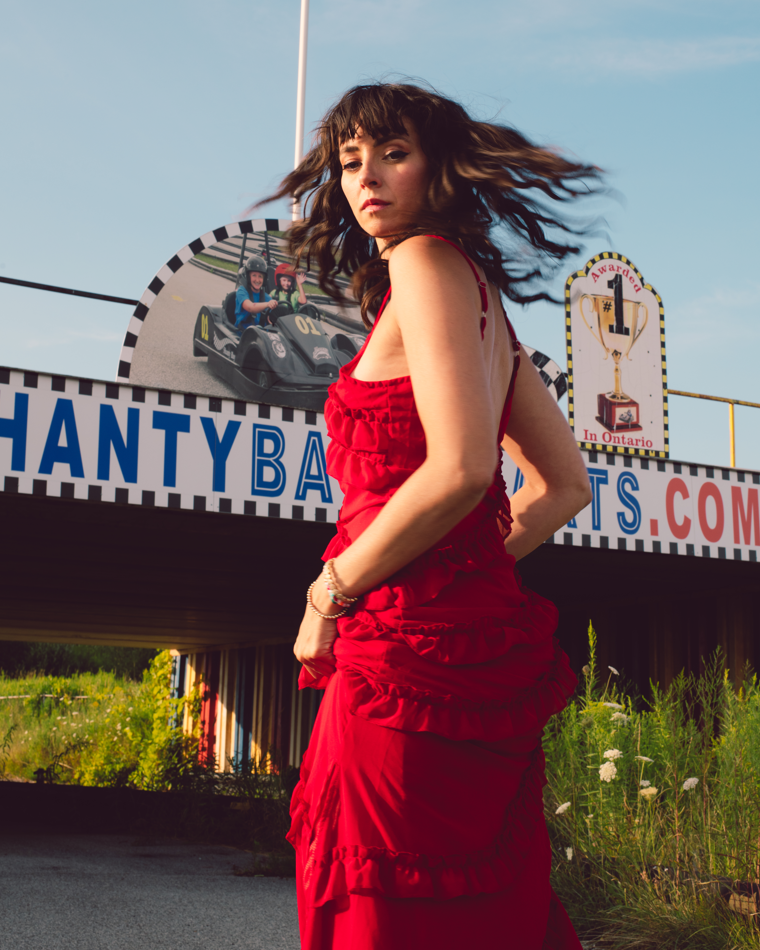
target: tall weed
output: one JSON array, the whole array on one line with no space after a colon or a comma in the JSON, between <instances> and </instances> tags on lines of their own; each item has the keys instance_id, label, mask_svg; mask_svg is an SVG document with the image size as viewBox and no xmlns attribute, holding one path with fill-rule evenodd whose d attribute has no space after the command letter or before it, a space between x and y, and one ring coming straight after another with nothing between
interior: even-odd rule
<instances>
[{"instance_id":1,"label":"tall weed","mask_svg":"<svg viewBox=\"0 0 760 950\"><path fill-rule=\"evenodd\" d=\"M703 950L758 947L757 918L731 913L731 893L737 881L760 884L760 747L760 685L747 670L741 690L734 689L718 652L707 661L700 676L681 674L666 691L652 685L651 699L642 703L621 685L618 671L597 669L596 635L589 627L589 659L576 698L550 723L545 735L548 785L544 802L555 856L552 882L575 920L589 933L603 934L607 945L622 948L688 947Z\"/></svg>"}]
</instances>

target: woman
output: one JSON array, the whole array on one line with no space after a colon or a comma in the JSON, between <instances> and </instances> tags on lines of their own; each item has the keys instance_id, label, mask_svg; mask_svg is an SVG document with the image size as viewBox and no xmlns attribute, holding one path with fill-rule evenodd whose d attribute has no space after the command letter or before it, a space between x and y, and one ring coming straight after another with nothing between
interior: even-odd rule
<instances>
[{"instance_id":1,"label":"woman","mask_svg":"<svg viewBox=\"0 0 760 950\"><path fill-rule=\"evenodd\" d=\"M376 314L366 345L342 370L325 409L331 439L327 465L346 495L337 532L325 555L325 570L310 588L294 653L303 665L300 685L326 689L292 806L302 947L312 950L458 948L468 945L534 950L578 948L577 937L549 885L550 849L543 816L541 732L548 718L564 706L576 682L555 640L556 610L552 604L522 587L513 566L591 501L586 471L567 423L518 343L500 303L499 290L515 301L537 300L519 287L576 249L549 239L546 227L565 227L527 195L529 188L553 199L574 198L597 171L533 145L512 129L472 120L458 104L413 85L376 84L352 89L325 117L312 150L274 197L311 195L307 215L289 233L295 258L317 259L323 289L336 296L338 272L352 273L366 323ZM500 472L500 443L525 475L524 487L509 502ZM508 261L488 234L493 223L506 223L518 245ZM531 267L516 267L528 248Z\"/></svg>"}]
</instances>

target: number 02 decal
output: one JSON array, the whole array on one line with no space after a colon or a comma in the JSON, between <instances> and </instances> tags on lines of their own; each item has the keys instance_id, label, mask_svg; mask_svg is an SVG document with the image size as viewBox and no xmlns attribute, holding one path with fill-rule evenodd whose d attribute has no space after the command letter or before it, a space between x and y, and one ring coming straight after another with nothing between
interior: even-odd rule
<instances>
[{"instance_id":1,"label":"number 02 decal","mask_svg":"<svg viewBox=\"0 0 760 950\"><path fill-rule=\"evenodd\" d=\"M201 336L203 340L208 341L209 339L209 323L208 314L202 312L201 317Z\"/></svg>"},{"instance_id":2,"label":"number 02 decal","mask_svg":"<svg viewBox=\"0 0 760 950\"><path fill-rule=\"evenodd\" d=\"M305 318L298 313L295 317L295 323L299 330L304 334L308 334L310 333L321 337L321 333L314 323L312 318L310 317Z\"/></svg>"}]
</instances>

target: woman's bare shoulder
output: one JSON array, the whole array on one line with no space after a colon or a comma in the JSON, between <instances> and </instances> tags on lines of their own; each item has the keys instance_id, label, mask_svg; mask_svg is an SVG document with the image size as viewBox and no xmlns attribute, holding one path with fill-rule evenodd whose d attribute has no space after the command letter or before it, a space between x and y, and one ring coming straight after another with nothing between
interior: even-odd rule
<instances>
[{"instance_id":1,"label":"woman's bare shoulder","mask_svg":"<svg viewBox=\"0 0 760 950\"><path fill-rule=\"evenodd\" d=\"M442 274L451 274L456 278L470 268L462 253L448 242L432 235L416 235L406 239L391 250L388 259L391 282L394 283L394 275L400 276L404 273L416 268L433 269Z\"/></svg>"}]
</instances>

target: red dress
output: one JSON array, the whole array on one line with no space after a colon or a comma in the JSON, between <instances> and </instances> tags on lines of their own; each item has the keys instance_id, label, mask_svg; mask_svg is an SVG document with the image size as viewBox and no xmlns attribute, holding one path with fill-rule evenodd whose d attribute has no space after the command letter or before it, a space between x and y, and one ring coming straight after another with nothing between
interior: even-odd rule
<instances>
[{"instance_id":1,"label":"red dress","mask_svg":"<svg viewBox=\"0 0 760 950\"><path fill-rule=\"evenodd\" d=\"M354 611L338 621L335 675L315 681L302 669L300 685L326 689L293 798L290 840L296 850L300 931L303 950L457 950L471 946L520 950L579 950L580 943L548 880L551 856L542 803L544 777L541 735L548 718L564 707L576 681L553 635L558 617L553 604L521 586L503 542L512 521L500 465L483 501L438 543L362 597ZM324 411L329 432L328 471L339 481L345 496L337 533L323 557L335 557L364 531L386 502L426 458L426 444L409 377L367 382L351 377L360 354L342 369ZM499 443L506 428L519 361L518 355L499 427ZM484 316L488 299L481 283Z\"/></svg>"}]
</instances>

